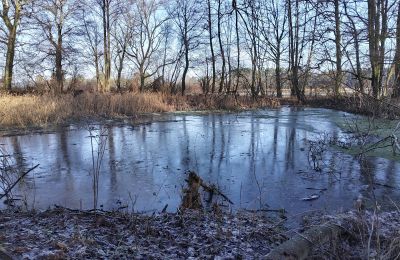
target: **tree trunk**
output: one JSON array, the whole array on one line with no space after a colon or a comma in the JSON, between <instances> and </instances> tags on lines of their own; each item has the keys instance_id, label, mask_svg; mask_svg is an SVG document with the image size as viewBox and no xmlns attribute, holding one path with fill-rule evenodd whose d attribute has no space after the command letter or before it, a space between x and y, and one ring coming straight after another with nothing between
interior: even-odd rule
<instances>
[{"instance_id":1,"label":"tree trunk","mask_svg":"<svg viewBox=\"0 0 400 260\"><path fill-rule=\"evenodd\" d=\"M212 70L212 74L211 91L213 93L215 92L216 74L215 56L213 44L212 27L211 7L211 0L207 0L208 10L208 21L209 39L211 55Z\"/></svg>"},{"instance_id":2,"label":"tree trunk","mask_svg":"<svg viewBox=\"0 0 400 260\"><path fill-rule=\"evenodd\" d=\"M294 235L294 237L275 248L266 256L266 259L308 259L308 257L313 248L333 240L345 233L345 229L337 225L328 223L322 225L313 227L301 234Z\"/></svg>"},{"instance_id":3,"label":"tree trunk","mask_svg":"<svg viewBox=\"0 0 400 260\"><path fill-rule=\"evenodd\" d=\"M106 69L107 79L108 77L106 89L108 91L112 90L111 89L110 83L111 75L111 42L110 23L110 8L109 3L108 1L107 8L107 57L108 59Z\"/></svg>"},{"instance_id":4,"label":"tree trunk","mask_svg":"<svg viewBox=\"0 0 400 260\"><path fill-rule=\"evenodd\" d=\"M189 44L186 39L185 42L185 65L184 70L182 76L181 92L182 96L184 95L186 88L186 77L189 67Z\"/></svg>"},{"instance_id":5,"label":"tree trunk","mask_svg":"<svg viewBox=\"0 0 400 260\"><path fill-rule=\"evenodd\" d=\"M291 96L295 96L296 94L295 87L296 89L294 77L295 72L294 71L296 66L295 63L295 57L294 38L293 25L292 8L292 4L291 0L287 0L287 4L288 6L287 10L288 14L288 20L289 30L288 28L289 34L289 68L291 75L290 79L291 83Z\"/></svg>"},{"instance_id":6,"label":"tree trunk","mask_svg":"<svg viewBox=\"0 0 400 260\"><path fill-rule=\"evenodd\" d=\"M236 38L237 56L237 62L236 77L235 94L237 94L239 86L240 80L240 48L239 29L239 24L238 13L237 4L236 0L233 0L233 7L235 11L235 24Z\"/></svg>"},{"instance_id":7,"label":"tree trunk","mask_svg":"<svg viewBox=\"0 0 400 260\"><path fill-rule=\"evenodd\" d=\"M221 75L218 92L221 93L222 93L224 87L225 75L225 66L226 68L225 59L225 54L223 45L222 41L221 30L221 16L222 18L221 9L221 0L218 0L218 13L217 11L218 19L218 23L217 27L218 31L218 37L221 55L222 62Z\"/></svg>"},{"instance_id":8,"label":"tree trunk","mask_svg":"<svg viewBox=\"0 0 400 260\"><path fill-rule=\"evenodd\" d=\"M8 12L10 7L8 1L3 1L3 9L1 14L0 12L0 16L4 22L7 28L8 32L7 44L6 61L4 69L4 88L8 91L12 91L13 72L15 52L15 46L17 34L17 30L20 22L22 6L20 1L14 1L14 17L10 19Z\"/></svg>"},{"instance_id":9,"label":"tree trunk","mask_svg":"<svg viewBox=\"0 0 400 260\"><path fill-rule=\"evenodd\" d=\"M124 64L125 57L126 55L127 41L126 37L127 37L125 34L124 38L124 42L122 46L121 54L120 55L122 56L118 56L119 58L119 62L117 72L117 76L116 85L118 90L121 91L121 81L123 68Z\"/></svg>"},{"instance_id":10,"label":"tree trunk","mask_svg":"<svg viewBox=\"0 0 400 260\"><path fill-rule=\"evenodd\" d=\"M335 36L336 56L336 68L335 87L334 92L335 96L338 96L342 82L342 62L341 41L340 19L339 1L340 0L334 0L335 10Z\"/></svg>"},{"instance_id":11,"label":"tree trunk","mask_svg":"<svg viewBox=\"0 0 400 260\"><path fill-rule=\"evenodd\" d=\"M299 47L300 43L299 42L299 29L300 25L299 18L299 0L295 0L295 26L293 26L292 11L292 4L291 0L288 0L288 12L289 34L289 42L290 62L291 78L290 76L291 82L291 95L296 96L299 101L304 101L304 89L302 90L300 89L299 80L299 67L300 63Z\"/></svg>"},{"instance_id":12,"label":"tree trunk","mask_svg":"<svg viewBox=\"0 0 400 260\"><path fill-rule=\"evenodd\" d=\"M9 33L7 44L6 65L5 63L4 74L4 86L6 90L10 91L12 90L13 70L14 64L15 50L16 34L17 26L15 23L14 25Z\"/></svg>"},{"instance_id":13,"label":"tree trunk","mask_svg":"<svg viewBox=\"0 0 400 260\"><path fill-rule=\"evenodd\" d=\"M364 93L364 84L362 72L361 62L360 57L360 53L359 40L358 33L356 30L356 28L354 28L355 30L354 34L355 33L354 37L355 45L356 63L357 77L359 85L359 91L362 93Z\"/></svg>"},{"instance_id":14,"label":"tree trunk","mask_svg":"<svg viewBox=\"0 0 400 260\"><path fill-rule=\"evenodd\" d=\"M103 38L104 48L104 82L102 91L109 91L110 89L111 64L110 43L110 23L109 4L109 0L103 0L102 2L103 30L103 34L104 40Z\"/></svg>"},{"instance_id":15,"label":"tree trunk","mask_svg":"<svg viewBox=\"0 0 400 260\"><path fill-rule=\"evenodd\" d=\"M397 19L396 34L396 50L394 62L395 70L395 78L393 90L393 96L397 98L398 97L400 97L400 4L399 2L398 9Z\"/></svg>"},{"instance_id":16,"label":"tree trunk","mask_svg":"<svg viewBox=\"0 0 400 260\"><path fill-rule=\"evenodd\" d=\"M230 93L231 92L232 84L232 68L231 59L231 55L230 50L227 54L228 73L227 89L227 93Z\"/></svg>"},{"instance_id":17,"label":"tree trunk","mask_svg":"<svg viewBox=\"0 0 400 260\"><path fill-rule=\"evenodd\" d=\"M101 88L100 75L99 60L98 56L97 45L95 50L94 57L95 66L96 76L96 91L101 91Z\"/></svg>"},{"instance_id":18,"label":"tree trunk","mask_svg":"<svg viewBox=\"0 0 400 260\"><path fill-rule=\"evenodd\" d=\"M62 36L62 25L58 23L57 28L57 34L58 34L56 50L55 62L56 76L56 92L58 93L62 93L63 89L63 78L62 57L63 48L62 45L63 41Z\"/></svg>"},{"instance_id":19,"label":"tree trunk","mask_svg":"<svg viewBox=\"0 0 400 260\"><path fill-rule=\"evenodd\" d=\"M140 84L139 91L142 92L144 91L145 85L145 75L143 65L142 63L139 68L139 72Z\"/></svg>"},{"instance_id":20,"label":"tree trunk","mask_svg":"<svg viewBox=\"0 0 400 260\"><path fill-rule=\"evenodd\" d=\"M379 56L378 63L379 67L378 90L378 95L386 94L385 93L383 87L383 79L385 72L385 54L386 56L385 49L386 41L388 34L388 0L380 0L380 8L379 8L381 20L381 30L379 34L378 41L379 39L380 44L378 44Z\"/></svg>"},{"instance_id":21,"label":"tree trunk","mask_svg":"<svg viewBox=\"0 0 400 260\"><path fill-rule=\"evenodd\" d=\"M384 56L384 46L378 46L385 42L386 35L384 35L385 26L386 20L384 16L382 16L382 31L381 28L381 15L386 13L384 4L381 3L386 1L385 0L379 1L379 7L375 0L368 0L368 32L369 52L371 67L371 84L373 96L377 99L379 97L382 89L382 77L383 60L382 53Z\"/></svg>"},{"instance_id":22,"label":"tree trunk","mask_svg":"<svg viewBox=\"0 0 400 260\"><path fill-rule=\"evenodd\" d=\"M122 57L119 61L119 65L118 67L117 74L116 85L119 92L121 89L121 80L122 74L123 64L123 60Z\"/></svg>"},{"instance_id":23,"label":"tree trunk","mask_svg":"<svg viewBox=\"0 0 400 260\"><path fill-rule=\"evenodd\" d=\"M282 97L282 89L281 76L280 59L280 47L279 44L277 48L278 50L276 57L275 66L276 64L275 73L276 89L277 93L277 97L280 98Z\"/></svg>"}]
</instances>

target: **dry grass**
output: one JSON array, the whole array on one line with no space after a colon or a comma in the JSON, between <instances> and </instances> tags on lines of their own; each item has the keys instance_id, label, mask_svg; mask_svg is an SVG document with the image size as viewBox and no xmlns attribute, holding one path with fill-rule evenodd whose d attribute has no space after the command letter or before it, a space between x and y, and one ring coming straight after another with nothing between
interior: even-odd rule
<instances>
[{"instance_id":1,"label":"dry grass","mask_svg":"<svg viewBox=\"0 0 400 260\"><path fill-rule=\"evenodd\" d=\"M31 126L40 126L44 127L51 123L52 124L57 124L62 122L68 118L73 112L72 104L73 100L72 96L55 97L53 96L31 96L33 95L15 96L6 95L4 96L0 96L0 125L4 127L19 127L23 128Z\"/></svg>"},{"instance_id":2,"label":"dry grass","mask_svg":"<svg viewBox=\"0 0 400 260\"><path fill-rule=\"evenodd\" d=\"M110 118L124 116L130 117L146 113L199 110L235 110L265 107L276 107L280 105L277 100L269 98L254 98L242 96L238 97L221 95L209 96L200 95L192 96L184 96L153 93L145 93L141 94L131 93L108 93L104 94L87 92L75 97L70 94L65 94L60 96L50 95L34 95L30 94L22 95L0 95L0 127L15 127L19 128L38 127L45 127L64 123L69 120L91 117L101 117Z\"/></svg>"},{"instance_id":3,"label":"dry grass","mask_svg":"<svg viewBox=\"0 0 400 260\"><path fill-rule=\"evenodd\" d=\"M368 211L352 211L336 215L326 216L316 216L308 223L314 225L320 225L324 223L332 223L339 226L345 230L344 234L331 240L330 243L326 243L315 247L309 259L379 259L383 260L400 259L400 211L379 212L366 210Z\"/></svg>"}]
</instances>

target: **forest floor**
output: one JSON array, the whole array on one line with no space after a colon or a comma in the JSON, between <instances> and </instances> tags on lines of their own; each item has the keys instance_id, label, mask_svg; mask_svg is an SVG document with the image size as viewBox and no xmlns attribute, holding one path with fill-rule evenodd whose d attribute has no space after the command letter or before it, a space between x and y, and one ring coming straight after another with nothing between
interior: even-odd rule
<instances>
[{"instance_id":1,"label":"forest floor","mask_svg":"<svg viewBox=\"0 0 400 260\"><path fill-rule=\"evenodd\" d=\"M252 213L220 214L189 211L182 214L174 214L168 213L151 216L121 213L100 213L96 216L92 213L58 209L42 212L20 213L0 212L0 259L7 259L151 259L241 259L266 258L268 253L290 237L308 228L327 222L332 222L346 229L346 234L319 245L312 245L311 259L369 259L396 259L400 253L400 212L389 212L377 214L372 212L350 212L333 216L310 216L298 230L287 230L277 222L260 214Z\"/></svg>"},{"instance_id":2,"label":"forest floor","mask_svg":"<svg viewBox=\"0 0 400 260\"><path fill-rule=\"evenodd\" d=\"M153 216L117 213L100 213L96 216L85 212L73 211L62 209L55 209L39 213L0 213L0 243L3 253L13 257L32 259L63 259L68 258L79 259L183 259L200 257L209 259L215 257L230 258L243 258L254 257L259 258L267 254L270 249L286 239L281 228L269 219L255 214L224 214L202 213L193 211L180 214L167 213Z\"/></svg>"}]
</instances>

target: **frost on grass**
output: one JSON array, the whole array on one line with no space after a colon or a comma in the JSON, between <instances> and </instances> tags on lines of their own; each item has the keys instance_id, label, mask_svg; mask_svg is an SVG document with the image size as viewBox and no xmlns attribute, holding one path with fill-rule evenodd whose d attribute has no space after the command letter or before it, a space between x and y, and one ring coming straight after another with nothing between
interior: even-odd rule
<instances>
[{"instance_id":1,"label":"frost on grass","mask_svg":"<svg viewBox=\"0 0 400 260\"><path fill-rule=\"evenodd\" d=\"M241 213L220 215L190 211L186 211L182 214L164 214L153 216L149 216L115 213L107 213L96 216L86 213L58 209L39 213L0 213L0 228L1 232L0 245L8 253L19 258L33 259L90 258L99 259L154 258L171 259L196 257L209 258L220 257L224 258L251 257L259 258L267 254L272 247L286 239L281 235L282 231L270 219L251 213Z\"/></svg>"},{"instance_id":2,"label":"frost on grass","mask_svg":"<svg viewBox=\"0 0 400 260\"><path fill-rule=\"evenodd\" d=\"M315 248L312 257L318 258L323 256L324 259L342 259L343 257L347 259L400 259L400 211L383 212L373 211L351 211L346 213L336 215L316 216L310 217L305 223L307 227L317 225L324 223L331 223L336 224L345 229L345 234L328 243L321 245Z\"/></svg>"}]
</instances>

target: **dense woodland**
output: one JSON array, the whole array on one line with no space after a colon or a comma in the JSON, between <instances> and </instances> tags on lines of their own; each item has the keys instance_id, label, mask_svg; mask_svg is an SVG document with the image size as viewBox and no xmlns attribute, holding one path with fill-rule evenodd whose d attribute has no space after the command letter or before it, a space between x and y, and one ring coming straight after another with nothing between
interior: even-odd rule
<instances>
[{"instance_id":1,"label":"dense woodland","mask_svg":"<svg viewBox=\"0 0 400 260\"><path fill-rule=\"evenodd\" d=\"M6 90L28 88L36 91L58 93L84 88L102 92L114 90L144 91L149 90L186 94L195 81L203 93L216 93L260 95L292 95L301 100L305 99L306 89L312 88L336 95L344 93L366 93L378 98L386 96L400 97L400 0L169 0L2 0L0 11L0 67L3 72L2 87Z\"/></svg>"}]
</instances>

